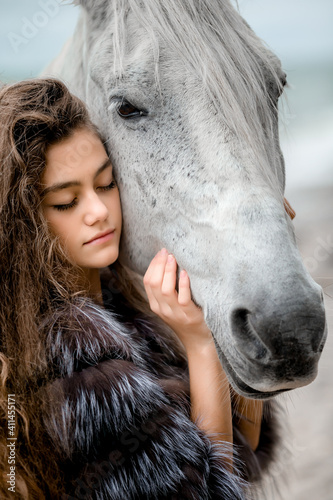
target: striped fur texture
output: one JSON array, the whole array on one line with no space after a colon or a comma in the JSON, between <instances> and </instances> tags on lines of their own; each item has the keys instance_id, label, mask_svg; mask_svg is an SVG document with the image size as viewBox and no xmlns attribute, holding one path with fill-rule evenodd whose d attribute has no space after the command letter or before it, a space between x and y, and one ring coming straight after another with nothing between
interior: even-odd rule
<instances>
[{"instance_id":1,"label":"striped fur texture","mask_svg":"<svg viewBox=\"0 0 333 500\"><path fill-rule=\"evenodd\" d=\"M153 499L178 500L182 499L201 500L210 499L236 500L246 499L248 488L245 480L258 480L270 459L275 439L272 430L272 414L268 412L264 422L261 442L256 453L252 452L235 426L236 455L235 462L239 473L232 474L223 464L227 451L226 444L214 444L189 418L190 409L188 375L186 361L175 354L174 340L139 312L129 318L118 294L116 311L106 310L88 301L60 307L53 317L46 319L42 327L45 331L50 359L49 383L40 387L41 412L38 418L42 418L46 429L46 438L50 443L50 458L59 464L65 492L59 499L112 499L116 500Z\"/></svg>"}]
</instances>

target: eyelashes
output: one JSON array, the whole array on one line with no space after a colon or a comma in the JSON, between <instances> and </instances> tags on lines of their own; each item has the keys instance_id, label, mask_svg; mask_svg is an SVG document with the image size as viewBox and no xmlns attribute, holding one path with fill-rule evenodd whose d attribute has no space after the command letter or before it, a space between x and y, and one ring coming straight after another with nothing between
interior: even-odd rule
<instances>
[{"instance_id":1,"label":"eyelashes","mask_svg":"<svg viewBox=\"0 0 333 500\"><path fill-rule=\"evenodd\" d=\"M75 197L71 202L67 204L53 205L53 208L59 211L65 211L70 209L77 205L77 198ZM99 186L97 189L101 191L107 191L111 190L116 187L116 183L113 179L110 184L106 186Z\"/></svg>"},{"instance_id":2,"label":"eyelashes","mask_svg":"<svg viewBox=\"0 0 333 500\"><path fill-rule=\"evenodd\" d=\"M115 186L116 188L116 183L113 179L112 182L107 186L101 186L97 188L103 191L107 191L113 189Z\"/></svg>"},{"instance_id":3,"label":"eyelashes","mask_svg":"<svg viewBox=\"0 0 333 500\"><path fill-rule=\"evenodd\" d=\"M75 199L70 203L68 204L59 205L55 205L52 207L59 211L64 211L69 209L73 207L77 204L77 198L73 198Z\"/></svg>"}]
</instances>

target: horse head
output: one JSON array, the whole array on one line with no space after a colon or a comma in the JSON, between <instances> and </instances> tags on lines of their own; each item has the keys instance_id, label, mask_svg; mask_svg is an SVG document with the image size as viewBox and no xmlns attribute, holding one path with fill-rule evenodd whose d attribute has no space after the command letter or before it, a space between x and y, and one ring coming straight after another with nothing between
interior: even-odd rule
<instances>
[{"instance_id":1,"label":"horse head","mask_svg":"<svg viewBox=\"0 0 333 500\"><path fill-rule=\"evenodd\" d=\"M67 46L65 56L52 67L87 103L95 120L104 134L121 194L124 224L120 260L143 275L152 257L163 246L174 254L181 268L185 268L190 276L193 298L203 309L206 321L212 331L221 361L235 390L248 397L265 398L309 383L316 377L318 361L326 338L326 327L322 291L306 271L297 249L292 224L283 204L285 178L284 163L278 140L278 99L287 80L280 62L257 37L228 0L190 0L186 2L146 0L81 0L81 16L73 39Z\"/></svg>"}]
</instances>

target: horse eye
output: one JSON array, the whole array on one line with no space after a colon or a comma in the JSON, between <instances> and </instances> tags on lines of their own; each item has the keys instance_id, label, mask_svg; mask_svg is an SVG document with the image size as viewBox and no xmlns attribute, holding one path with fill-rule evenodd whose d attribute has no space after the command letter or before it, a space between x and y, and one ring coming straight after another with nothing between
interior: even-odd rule
<instances>
[{"instance_id":1,"label":"horse eye","mask_svg":"<svg viewBox=\"0 0 333 500\"><path fill-rule=\"evenodd\" d=\"M141 110L137 108L128 101L125 99L123 99L120 104L117 110L119 116L125 119L139 117L148 115L148 112L145 110Z\"/></svg>"}]
</instances>

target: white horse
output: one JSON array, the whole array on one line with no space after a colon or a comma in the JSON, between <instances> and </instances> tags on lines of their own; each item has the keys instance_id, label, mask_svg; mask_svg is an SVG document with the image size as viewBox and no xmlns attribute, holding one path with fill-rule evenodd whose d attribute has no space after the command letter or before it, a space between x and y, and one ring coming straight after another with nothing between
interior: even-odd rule
<instances>
[{"instance_id":1,"label":"white horse","mask_svg":"<svg viewBox=\"0 0 333 500\"><path fill-rule=\"evenodd\" d=\"M121 260L142 275L155 253L163 246L175 255L180 267L188 270L194 300L203 308L206 320L213 333L221 361L234 388L245 396L263 399L309 383L316 377L318 361L327 335L322 292L303 266L296 244L292 224L284 209L283 198L285 179L283 158L279 147L277 103L286 81L280 62L256 36L228 0L81 0L81 14L74 36L46 72L65 80L74 92L86 101L96 122L105 136L121 195L124 223Z\"/></svg>"}]
</instances>

